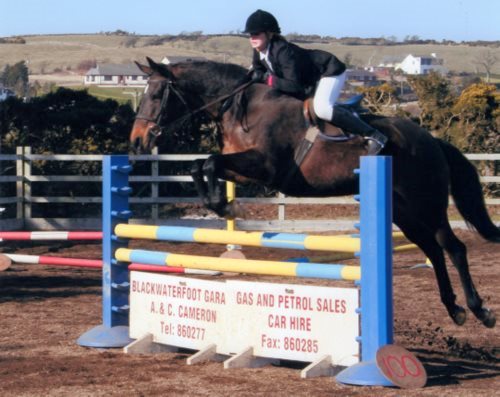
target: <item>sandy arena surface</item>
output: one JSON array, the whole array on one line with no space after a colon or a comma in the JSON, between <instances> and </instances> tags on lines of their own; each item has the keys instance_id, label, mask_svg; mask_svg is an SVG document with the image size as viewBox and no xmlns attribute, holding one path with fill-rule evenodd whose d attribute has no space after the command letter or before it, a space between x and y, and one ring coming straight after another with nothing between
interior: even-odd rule
<instances>
[{"instance_id":1,"label":"sandy arena surface","mask_svg":"<svg viewBox=\"0 0 500 397\"><path fill-rule=\"evenodd\" d=\"M407 348L418 356L428 372L428 384L424 389L414 390L374 387L354 387L337 384L332 377L300 380L301 364L287 364L256 369L224 369L221 363L203 363L192 366L185 365L189 352L142 355L126 355L119 349L100 350L81 347L74 342L80 335L101 322L101 274L99 270L67 268L14 264L7 271L0 273L0 311L2 332L0 336L0 395L5 396L102 396L106 395L149 396L163 395L244 396L264 395L285 396L335 395L352 396L485 396L500 395L500 337L499 328L486 329L468 311L468 320L463 327L454 326L440 302L433 271L428 269L410 270L411 265L425 260L419 251L394 255L395 342ZM499 273L500 253L498 244L485 242L472 232L458 231L459 235L468 246L471 269L477 288L489 307L500 315ZM101 258L101 244L77 244L63 242L47 245L39 242L10 244L4 243L0 248L2 252L93 258ZM220 255L225 247L190 244L185 245L138 241L135 246L189 253ZM281 250L244 248L247 257L258 259L280 259L297 256L297 252L285 252ZM449 267L459 304L465 305L456 271ZM295 283L298 279L253 277L260 280ZM299 283L330 285L334 283L323 280L308 280Z\"/></svg>"}]
</instances>

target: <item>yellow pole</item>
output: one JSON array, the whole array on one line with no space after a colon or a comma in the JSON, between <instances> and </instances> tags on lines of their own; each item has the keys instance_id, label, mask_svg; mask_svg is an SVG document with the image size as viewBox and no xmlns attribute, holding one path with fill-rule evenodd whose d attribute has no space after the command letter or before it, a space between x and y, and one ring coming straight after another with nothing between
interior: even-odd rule
<instances>
[{"instance_id":1,"label":"yellow pole","mask_svg":"<svg viewBox=\"0 0 500 397\"><path fill-rule=\"evenodd\" d=\"M226 181L226 195L228 203L230 203L235 200L236 195L235 194L235 183L230 181ZM235 222L234 218L227 220L227 230L230 231L235 231Z\"/></svg>"}]
</instances>

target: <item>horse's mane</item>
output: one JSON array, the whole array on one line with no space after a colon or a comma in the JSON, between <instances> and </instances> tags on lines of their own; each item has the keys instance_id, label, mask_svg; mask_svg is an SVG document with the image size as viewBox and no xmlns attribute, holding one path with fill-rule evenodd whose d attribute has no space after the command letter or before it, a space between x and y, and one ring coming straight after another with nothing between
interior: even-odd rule
<instances>
[{"instance_id":1,"label":"horse's mane","mask_svg":"<svg viewBox=\"0 0 500 397\"><path fill-rule=\"evenodd\" d=\"M243 81L247 74L247 70L241 66L229 63L223 63L212 61L195 61L193 62L184 62L175 64L170 67L171 71L178 80L179 84L189 91L195 92L200 95L215 96L233 89Z\"/></svg>"},{"instance_id":2,"label":"horse's mane","mask_svg":"<svg viewBox=\"0 0 500 397\"><path fill-rule=\"evenodd\" d=\"M229 94L242 84L248 81L248 70L239 65L228 63L223 63L212 61L190 61L168 65L169 73L173 74L180 89L187 92L200 96L215 98ZM259 87L252 85L250 89L248 88L238 93L234 96L225 101L223 112L228 110L236 122L240 123L244 126L247 114L248 106L257 92L260 99L273 100L280 97L291 98L277 90L272 90L264 85L258 85Z\"/></svg>"}]
</instances>

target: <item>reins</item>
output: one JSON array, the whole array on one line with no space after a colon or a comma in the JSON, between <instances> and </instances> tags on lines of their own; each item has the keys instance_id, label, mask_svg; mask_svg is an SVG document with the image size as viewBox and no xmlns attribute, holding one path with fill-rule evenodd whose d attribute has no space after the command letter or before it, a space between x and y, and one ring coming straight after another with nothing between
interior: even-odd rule
<instances>
[{"instance_id":1,"label":"reins","mask_svg":"<svg viewBox=\"0 0 500 397\"><path fill-rule=\"evenodd\" d=\"M210 102L195 110L191 112L191 115L197 114L199 112L205 110L213 105L224 101L235 95L246 88L252 84L253 84L253 81L249 81L241 85L235 89L230 93L222 96Z\"/></svg>"},{"instance_id":2,"label":"reins","mask_svg":"<svg viewBox=\"0 0 500 397\"><path fill-rule=\"evenodd\" d=\"M187 102L179 90L174 86L174 82L170 80L166 81L167 86L163 95L160 107L160 112L156 120L139 114L136 117L136 119L143 119L154 122L160 129L157 131L150 130L150 133L156 137L162 133L162 130L171 130L188 119L218 103L225 101L243 90L252 84L253 84L253 81L249 81L239 86L229 93L213 100L194 110L190 110ZM160 125L162 118L163 109L166 107L171 90L188 110L189 112L175 120L166 128L161 128Z\"/></svg>"}]
</instances>

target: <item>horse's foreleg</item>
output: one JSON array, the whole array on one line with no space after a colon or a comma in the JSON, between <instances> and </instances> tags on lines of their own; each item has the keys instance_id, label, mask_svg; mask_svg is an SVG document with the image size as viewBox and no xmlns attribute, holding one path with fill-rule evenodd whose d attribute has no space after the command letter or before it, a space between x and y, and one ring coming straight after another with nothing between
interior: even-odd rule
<instances>
[{"instance_id":1,"label":"horse's foreleg","mask_svg":"<svg viewBox=\"0 0 500 397\"><path fill-rule=\"evenodd\" d=\"M190 173L194 183L196 189L199 196L202 200L203 204L208 207L209 205L209 200L207 186L204 180L203 167L205 160L199 159L194 161L191 167Z\"/></svg>"},{"instance_id":2,"label":"horse's foreleg","mask_svg":"<svg viewBox=\"0 0 500 397\"><path fill-rule=\"evenodd\" d=\"M218 181L218 175L217 162L214 156L210 156L205 162L203 166L203 173L207 179L207 194L209 202L209 207L213 210L220 216L226 216L225 209L226 203L227 205L227 200L221 189L220 184Z\"/></svg>"},{"instance_id":3,"label":"horse's foreleg","mask_svg":"<svg viewBox=\"0 0 500 397\"><path fill-rule=\"evenodd\" d=\"M240 216L240 210L233 202L229 203L218 180L219 178L226 180L244 179L248 181L254 181L263 185L272 178L272 173L265 166L266 162L264 157L261 153L254 151L243 152L223 155L214 155L209 157L203 164L203 175L207 178L206 189L206 197L208 197L208 202L207 207L213 210L220 216L233 217Z\"/></svg>"},{"instance_id":4,"label":"horse's foreleg","mask_svg":"<svg viewBox=\"0 0 500 397\"><path fill-rule=\"evenodd\" d=\"M198 160L194 161L190 172L198 194L202 201L205 207L216 212L220 216L229 216L233 217L234 215L228 208L227 200L220 188L217 177L215 176L213 160ZM205 175L207 179L205 183Z\"/></svg>"}]
</instances>

